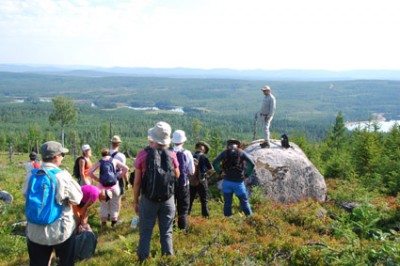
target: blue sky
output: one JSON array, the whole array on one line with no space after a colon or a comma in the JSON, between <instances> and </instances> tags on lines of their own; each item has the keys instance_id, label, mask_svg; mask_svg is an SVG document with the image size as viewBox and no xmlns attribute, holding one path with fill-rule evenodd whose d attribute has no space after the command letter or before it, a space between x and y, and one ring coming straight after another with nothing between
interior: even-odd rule
<instances>
[{"instance_id":1,"label":"blue sky","mask_svg":"<svg viewBox=\"0 0 400 266\"><path fill-rule=\"evenodd\" d=\"M398 35L400 2L395 0L242 0L144 0L0 0L0 64L39 64L138 67L184 67L210 69L215 68L248 69L313 69L336 70L365 69L400 69L400 39Z\"/></svg>"}]
</instances>

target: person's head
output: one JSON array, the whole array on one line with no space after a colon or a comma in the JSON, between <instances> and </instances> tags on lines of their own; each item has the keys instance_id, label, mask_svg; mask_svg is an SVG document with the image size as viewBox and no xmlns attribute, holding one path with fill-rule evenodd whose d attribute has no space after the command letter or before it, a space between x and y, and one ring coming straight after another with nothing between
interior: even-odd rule
<instances>
[{"instance_id":1,"label":"person's head","mask_svg":"<svg viewBox=\"0 0 400 266\"><path fill-rule=\"evenodd\" d=\"M187 139L184 131L182 130L178 130L174 131L174 132L172 136L172 140L171 138L172 143L177 144L175 145L180 145L184 143Z\"/></svg>"},{"instance_id":2,"label":"person's head","mask_svg":"<svg viewBox=\"0 0 400 266\"><path fill-rule=\"evenodd\" d=\"M238 140L234 139L230 139L226 141L228 142L226 143L228 148L240 148L241 142Z\"/></svg>"},{"instance_id":3,"label":"person's head","mask_svg":"<svg viewBox=\"0 0 400 266\"><path fill-rule=\"evenodd\" d=\"M90 157L91 155L91 149L89 145L90 144L86 144L82 145L82 151L84 156L86 157Z\"/></svg>"},{"instance_id":4,"label":"person's head","mask_svg":"<svg viewBox=\"0 0 400 266\"><path fill-rule=\"evenodd\" d=\"M99 200L103 201L107 201L106 202L110 200L111 198L112 200L113 195L111 191L110 190L106 190L102 189L103 190L100 190L99 196Z\"/></svg>"},{"instance_id":5,"label":"person's head","mask_svg":"<svg viewBox=\"0 0 400 266\"><path fill-rule=\"evenodd\" d=\"M271 92L271 88L267 85L265 85L261 90L263 91L264 95L269 95Z\"/></svg>"},{"instance_id":6,"label":"person's head","mask_svg":"<svg viewBox=\"0 0 400 266\"><path fill-rule=\"evenodd\" d=\"M122 142L120 137L118 135L114 135L111 140L112 147L115 148L120 146Z\"/></svg>"},{"instance_id":7,"label":"person's head","mask_svg":"<svg viewBox=\"0 0 400 266\"><path fill-rule=\"evenodd\" d=\"M109 150L110 149L105 148L103 149L102 149L101 153L102 157L104 157L110 155Z\"/></svg>"},{"instance_id":8,"label":"person's head","mask_svg":"<svg viewBox=\"0 0 400 266\"><path fill-rule=\"evenodd\" d=\"M37 158L37 154L35 152L31 152L29 155L29 157L31 161L35 161Z\"/></svg>"},{"instance_id":9,"label":"person's head","mask_svg":"<svg viewBox=\"0 0 400 266\"><path fill-rule=\"evenodd\" d=\"M40 149L40 153L44 162L51 162L57 165L60 165L62 160L65 155L69 150L63 147L62 147L61 143L54 141L48 141L42 145Z\"/></svg>"},{"instance_id":10,"label":"person's head","mask_svg":"<svg viewBox=\"0 0 400 266\"><path fill-rule=\"evenodd\" d=\"M207 154L208 153L210 149L210 145L206 142L202 141L200 141L196 143L195 148L196 150L201 152L205 154Z\"/></svg>"},{"instance_id":11,"label":"person's head","mask_svg":"<svg viewBox=\"0 0 400 266\"><path fill-rule=\"evenodd\" d=\"M163 147L168 146L171 142L171 128L169 124L165 122L161 121L160 120L154 127L149 129L148 132L148 139L158 145Z\"/></svg>"}]
</instances>

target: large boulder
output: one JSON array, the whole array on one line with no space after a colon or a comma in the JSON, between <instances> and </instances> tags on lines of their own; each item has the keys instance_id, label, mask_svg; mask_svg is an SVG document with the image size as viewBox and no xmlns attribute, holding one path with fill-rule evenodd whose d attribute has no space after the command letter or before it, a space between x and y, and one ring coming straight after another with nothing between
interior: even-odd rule
<instances>
[{"instance_id":1,"label":"large boulder","mask_svg":"<svg viewBox=\"0 0 400 266\"><path fill-rule=\"evenodd\" d=\"M269 148L260 148L260 141L255 141L245 148L246 152L251 155L255 163L255 167L253 175L251 178L251 184L258 185L262 187L266 197L272 200L285 203L290 202L296 202L304 199L311 198L320 202L325 201L327 193L327 188L324 178L299 147L290 141L291 148L286 149L280 146L280 141L272 140Z\"/></svg>"}]
</instances>

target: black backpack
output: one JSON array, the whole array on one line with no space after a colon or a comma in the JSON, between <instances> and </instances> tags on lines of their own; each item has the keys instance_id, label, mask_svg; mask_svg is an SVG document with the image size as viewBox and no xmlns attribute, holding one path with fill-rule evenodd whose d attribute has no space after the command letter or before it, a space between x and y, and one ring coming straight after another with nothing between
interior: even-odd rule
<instances>
[{"instance_id":1,"label":"black backpack","mask_svg":"<svg viewBox=\"0 0 400 266\"><path fill-rule=\"evenodd\" d=\"M240 152L242 151L238 148L234 147L229 147L226 151L226 158L223 160L222 167L225 173L227 173L233 171L238 172L242 172L243 168L243 161L240 157Z\"/></svg>"},{"instance_id":2,"label":"black backpack","mask_svg":"<svg viewBox=\"0 0 400 266\"><path fill-rule=\"evenodd\" d=\"M83 156L79 156L75 161L73 169L73 176L75 176L78 180L79 181L81 179L79 165L79 161L82 159L84 159L85 163L85 167L86 169L87 162L85 157Z\"/></svg>"},{"instance_id":3,"label":"black backpack","mask_svg":"<svg viewBox=\"0 0 400 266\"><path fill-rule=\"evenodd\" d=\"M147 153L145 174L143 178L141 188L144 195L150 200L158 202L162 202L167 200L174 195L174 190L176 178L172 159L170 153L169 149L155 149L148 147L145 149Z\"/></svg>"},{"instance_id":4,"label":"black backpack","mask_svg":"<svg viewBox=\"0 0 400 266\"><path fill-rule=\"evenodd\" d=\"M281 146L284 148L290 148L291 146L290 147L288 136L286 134L282 134L284 135L281 135Z\"/></svg>"},{"instance_id":5,"label":"black backpack","mask_svg":"<svg viewBox=\"0 0 400 266\"><path fill-rule=\"evenodd\" d=\"M111 157L110 156L109 160L102 160L104 159L99 160L100 165L99 170L100 174L99 180L100 178L100 182L103 186L108 187L114 186L117 182L117 175L113 162L113 158Z\"/></svg>"}]
</instances>

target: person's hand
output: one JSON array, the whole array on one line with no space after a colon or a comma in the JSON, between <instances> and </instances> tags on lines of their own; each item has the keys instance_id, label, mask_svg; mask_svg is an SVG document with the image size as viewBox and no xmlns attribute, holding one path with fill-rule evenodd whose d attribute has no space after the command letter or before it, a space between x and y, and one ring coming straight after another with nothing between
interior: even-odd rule
<instances>
[{"instance_id":1,"label":"person's hand","mask_svg":"<svg viewBox=\"0 0 400 266\"><path fill-rule=\"evenodd\" d=\"M134 209L136 214L139 215L139 203L137 202L135 203L134 201Z\"/></svg>"}]
</instances>

